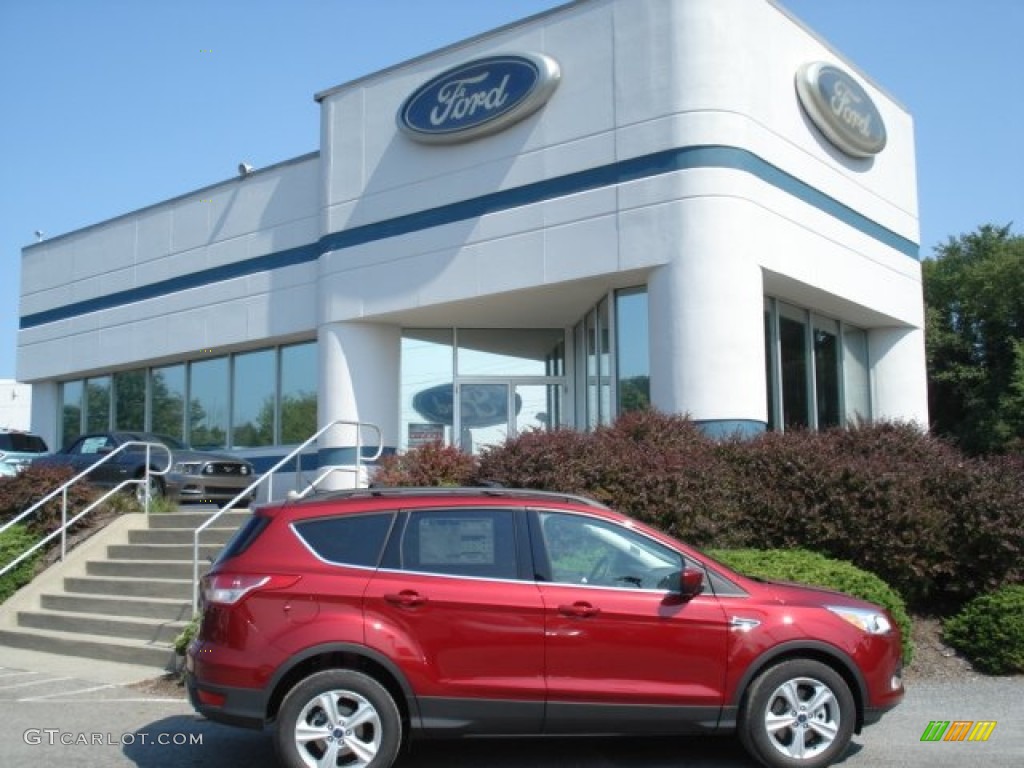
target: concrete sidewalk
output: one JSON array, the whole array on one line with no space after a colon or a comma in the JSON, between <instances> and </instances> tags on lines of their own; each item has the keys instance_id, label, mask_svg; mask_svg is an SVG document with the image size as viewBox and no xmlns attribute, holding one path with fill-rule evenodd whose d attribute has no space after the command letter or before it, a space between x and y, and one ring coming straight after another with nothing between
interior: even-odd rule
<instances>
[{"instance_id":1,"label":"concrete sidewalk","mask_svg":"<svg viewBox=\"0 0 1024 768\"><path fill-rule=\"evenodd\" d=\"M0 668L12 669L78 678L101 684L124 685L161 677L167 674L167 670L157 667L150 667L106 661L102 661L84 657L66 656L32 650L0 646Z\"/></svg>"}]
</instances>

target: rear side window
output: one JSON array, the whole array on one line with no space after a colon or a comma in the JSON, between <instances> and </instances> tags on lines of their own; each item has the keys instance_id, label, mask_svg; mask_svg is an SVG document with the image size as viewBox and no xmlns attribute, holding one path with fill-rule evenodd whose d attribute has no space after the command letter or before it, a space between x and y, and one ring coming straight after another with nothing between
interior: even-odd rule
<instances>
[{"instance_id":1,"label":"rear side window","mask_svg":"<svg viewBox=\"0 0 1024 768\"><path fill-rule=\"evenodd\" d=\"M242 527L238 529L226 545L216 561L221 562L240 555L251 545L267 526L272 518L260 516L253 516Z\"/></svg>"},{"instance_id":2,"label":"rear side window","mask_svg":"<svg viewBox=\"0 0 1024 768\"><path fill-rule=\"evenodd\" d=\"M403 570L447 575L497 579L516 579L517 571L513 510L480 510L466 509L454 511L416 511L411 514L402 539L401 557Z\"/></svg>"},{"instance_id":3,"label":"rear side window","mask_svg":"<svg viewBox=\"0 0 1024 768\"><path fill-rule=\"evenodd\" d=\"M302 540L322 559L336 564L365 567L377 567L381 553L394 519L394 514L371 514L302 521L294 524L294 529Z\"/></svg>"},{"instance_id":4,"label":"rear side window","mask_svg":"<svg viewBox=\"0 0 1024 768\"><path fill-rule=\"evenodd\" d=\"M2 433L0 436L0 450L5 451L23 453L43 453L47 452L47 447L45 441L40 437L36 435L21 433Z\"/></svg>"}]
</instances>

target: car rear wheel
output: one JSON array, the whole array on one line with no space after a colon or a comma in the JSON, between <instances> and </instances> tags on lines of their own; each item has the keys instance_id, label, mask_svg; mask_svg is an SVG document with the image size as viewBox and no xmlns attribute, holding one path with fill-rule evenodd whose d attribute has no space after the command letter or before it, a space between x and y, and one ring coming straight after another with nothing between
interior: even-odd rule
<instances>
[{"instance_id":1,"label":"car rear wheel","mask_svg":"<svg viewBox=\"0 0 1024 768\"><path fill-rule=\"evenodd\" d=\"M746 749L757 759L771 768L823 768L841 757L846 750L852 737L856 716L854 699L847 684L834 669L818 661L796 659L781 663L763 672L750 686L739 724L739 734Z\"/></svg>"},{"instance_id":2,"label":"car rear wheel","mask_svg":"<svg viewBox=\"0 0 1024 768\"><path fill-rule=\"evenodd\" d=\"M402 736L402 726L398 708L388 691L372 678L357 671L335 669L316 673L297 684L285 697L277 717L275 739L280 761L289 768L319 768L323 766L350 766L354 768L389 768L398 754Z\"/></svg>"}]
</instances>

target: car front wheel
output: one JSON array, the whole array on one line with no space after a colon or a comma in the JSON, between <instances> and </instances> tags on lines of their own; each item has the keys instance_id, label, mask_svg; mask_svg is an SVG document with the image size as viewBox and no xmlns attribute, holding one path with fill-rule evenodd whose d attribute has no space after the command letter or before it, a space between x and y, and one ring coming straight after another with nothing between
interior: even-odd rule
<instances>
[{"instance_id":1,"label":"car front wheel","mask_svg":"<svg viewBox=\"0 0 1024 768\"><path fill-rule=\"evenodd\" d=\"M135 485L135 492L136 498L140 504L145 504L148 496L149 501L153 501L162 498L165 494L163 483L160 477L152 474L148 475L144 472L137 475L137 478L140 482Z\"/></svg>"},{"instance_id":2,"label":"car front wheel","mask_svg":"<svg viewBox=\"0 0 1024 768\"><path fill-rule=\"evenodd\" d=\"M856 716L854 699L848 685L834 669L820 662L795 658L765 670L751 685L739 724L739 734L746 749L757 759L771 768L823 768L841 757L846 750L852 737Z\"/></svg>"},{"instance_id":3,"label":"car front wheel","mask_svg":"<svg viewBox=\"0 0 1024 768\"><path fill-rule=\"evenodd\" d=\"M356 671L335 669L315 673L298 684L289 692L282 703L276 722L275 741L280 761L289 768L318 768L322 766L343 766L355 768L389 768L398 754L402 736L401 718L394 700L385 688L368 676Z\"/></svg>"}]
</instances>

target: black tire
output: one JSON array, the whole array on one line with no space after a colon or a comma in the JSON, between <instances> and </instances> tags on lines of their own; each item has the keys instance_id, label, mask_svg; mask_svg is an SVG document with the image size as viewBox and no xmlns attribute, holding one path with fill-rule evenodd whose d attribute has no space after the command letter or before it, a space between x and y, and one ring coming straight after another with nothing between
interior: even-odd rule
<instances>
[{"instance_id":1,"label":"black tire","mask_svg":"<svg viewBox=\"0 0 1024 768\"><path fill-rule=\"evenodd\" d=\"M402 739L402 722L396 703L388 691L373 678L353 670L333 669L314 673L292 688L282 702L275 725L274 738L279 759L286 768L313 768L322 763L357 768L389 768L397 757ZM328 753L332 750L338 752L332 761ZM354 714L358 722L349 727ZM335 718L329 710L333 706Z\"/></svg>"},{"instance_id":2,"label":"black tire","mask_svg":"<svg viewBox=\"0 0 1024 768\"><path fill-rule=\"evenodd\" d=\"M144 481L134 486L136 500L141 504L145 504L146 495L149 494L150 502L165 497L165 489L161 477L150 474L149 477L148 490L145 483L146 475L144 470L135 475L137 480Z\"/></svg>"},{"instance_id":3,"label":"black tire","mask_svg":"<svg viewBox=\"0 0 1024 768\"><path fill-rule=\"evenodd\" d=\"M846 751L851 740L856 719L854 698L846 682L835 670L823 663L807 659L793 659L768 668L757 677L748 690L738 724L740 738L747 751L764 765L774 768L822 768L839 759Z\"/></svg>"}]
</instances>

